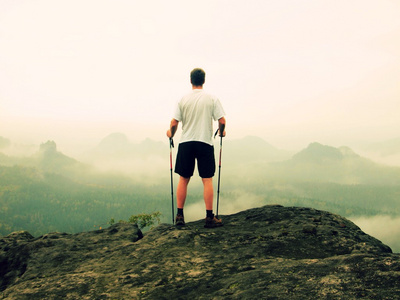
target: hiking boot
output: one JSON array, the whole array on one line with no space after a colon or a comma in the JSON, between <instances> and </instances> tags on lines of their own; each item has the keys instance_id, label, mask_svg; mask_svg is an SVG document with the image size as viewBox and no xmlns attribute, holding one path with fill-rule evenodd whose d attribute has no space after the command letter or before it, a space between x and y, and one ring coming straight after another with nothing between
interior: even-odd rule
<instances>
[{"instance_id":1,"label":"hiking boot","mask_svg":"<svg viewBox=\"0 0 400 300\"><path fill-rule=\"evenodd\" d=\"M175 221L175 225L178 226L184 226L185 224L184 217L182 215L178 214L177 215Z\"/></svg>"},{"instance_id":2,"label":"hiking boot","mask_svg":"<svg viewBox=\"0 0 400 300\"><path fill-rule=\"evenodd\" d=\"M217 218L218 217L213 216L212 218L210 217L206 217L205 222L206 220L204 227L207 228L212 228L219 227L223 226L222 220Z\"/></svg>"}]
</instances>

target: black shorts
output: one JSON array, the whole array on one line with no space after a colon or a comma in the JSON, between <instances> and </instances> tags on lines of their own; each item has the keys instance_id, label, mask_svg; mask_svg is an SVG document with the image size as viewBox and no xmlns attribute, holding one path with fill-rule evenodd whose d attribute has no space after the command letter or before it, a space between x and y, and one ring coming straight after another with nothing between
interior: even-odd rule
<instances>
[{"instance_id":1,"label":"black shorts","mask_svg":"<svg viewBox=\"0 0 400 300\"><path fill-rule=\"evenodd\" d=\"M197 166L200 178L210 178L214 176L216 167L215 165L214 146L202 142L194 141L190 141L179 144L175 167L175 172L181 176L187 178L193 176L195 166L195 162L197 159Z\"/></svg>"}]
</instances>

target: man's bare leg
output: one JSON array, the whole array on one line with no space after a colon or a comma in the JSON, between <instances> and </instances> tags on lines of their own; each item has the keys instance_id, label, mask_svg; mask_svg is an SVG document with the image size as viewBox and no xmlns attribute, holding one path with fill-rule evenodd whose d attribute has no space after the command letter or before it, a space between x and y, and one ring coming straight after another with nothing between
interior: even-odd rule
<instances>
[{"instance_id":1,"label":"man's bare leg","mask_svg":"<svg viewBox=\"0 0 400 300\"><path fill-rule=\"evenodd\" d=\"M204 195L204 199L206 210L213 210L213 187L213 178L202 178L204 190L203 195Z\"/></svg>"},{"instance_id":2,"label":"man's bare leg","mask_svg":"<svg viewBox=\"0 0 400 300\"><path fill-rule=\"evenodd\" d=\"M187 190L188 184L190 180L190 178L191 177L187 178L180 176L180 178L177 187L177 208L179 209L183 209L184 207L185 202L187 194Z\"/></svg>"}]
</instances>

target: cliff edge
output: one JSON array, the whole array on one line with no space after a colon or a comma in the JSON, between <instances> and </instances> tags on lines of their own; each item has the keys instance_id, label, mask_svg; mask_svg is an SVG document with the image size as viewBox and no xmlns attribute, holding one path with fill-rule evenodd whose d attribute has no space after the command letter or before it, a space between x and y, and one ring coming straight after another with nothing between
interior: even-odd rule
<instances>
[{"instance_id":1,"label":"cliff edge","mask_svg":"<svg viewBox=\"0 0 400 300\"><path fill-rule=\"evenodd\" d=\"M390 248L362 231L354 224L345 218L323 211L307 208L270 205L241 212L233 215L221 216L225 225L221 228L205 229L203 220L189 223L181 229L169 224L162 224L144 235L135 225L119 223L105 229L75 234L51 233L35 238L25 231L13 233L0 239L0 299L211 299L322 299L394 299L400 295L400 254L393 254Z\"/></svg>"}]
</instances>

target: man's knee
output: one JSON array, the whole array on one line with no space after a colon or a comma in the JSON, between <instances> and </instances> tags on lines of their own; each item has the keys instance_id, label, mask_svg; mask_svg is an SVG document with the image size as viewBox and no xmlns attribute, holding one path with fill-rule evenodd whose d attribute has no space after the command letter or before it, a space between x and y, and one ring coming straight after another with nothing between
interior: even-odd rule
<instances>
[{"instance_id":1,"label":"man's knee","mask_svg":"<svg viewBox=\"0 0 400 300\"><path fill-rule=\"evenodd\" d=\"M180 181L182 181L184 183L188 184L191 178L192 177L186 177L180 176Z\"/></svg>"},{"instance_id":2,"label":"man's knee","mask_svg":"<svg viewBox=\"0 0 400 300\"><path fill-rule=\"evenodd\" d=\"M212 183L213 178L211 177L209 178L202 178L202 181L204 184L212 182L210 183Z\"/></svg>"}]
</instances>

